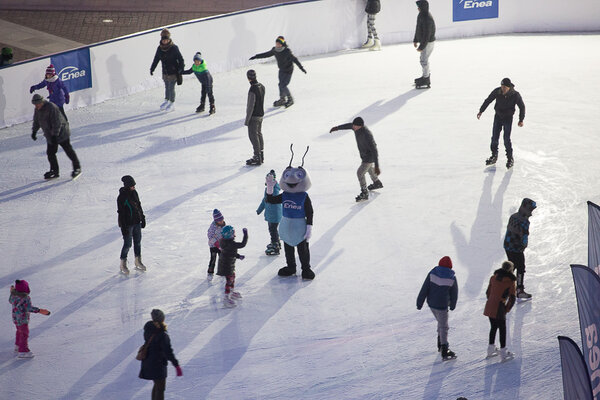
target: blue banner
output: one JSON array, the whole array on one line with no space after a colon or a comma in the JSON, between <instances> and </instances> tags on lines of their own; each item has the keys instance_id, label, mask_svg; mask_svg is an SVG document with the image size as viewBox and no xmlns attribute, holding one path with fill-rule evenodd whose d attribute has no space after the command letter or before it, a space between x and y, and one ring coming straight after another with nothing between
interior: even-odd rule
<instances>
[{"instance_id":1,"label":"blue banner","mask_svg":"<svg viewBox=\"0 0 600 400\"><path fill-rule=\"evenodd\" d=\"M90 88L92 87L92 74L89 47L81 49L59 54L51 57L51 62L54 66L59 79L65 84L69 92Z\"/></svg>"},{"instance_id":2,"label":"blue banner","mask_svg":"<svg viewBox=\"0 0 600 400\"><path fill-rule=\"evenodd\" d=\"M493 18L498 18L498 4L499 0L453 0L453 22L462 21Z\"/></svg>"},{"instance_id":3,"label":"blue banner","mask_svg":"<svg viewBox=\"0 0 600 400\"><path fill-rule=\"evenodd\" d=\"M600 207L592 202L588 201L588 266L596 272L596 274L600 274Z\"/></svg>"},{"instance_id":4,"label":"blue banner","mask_svg":"<svg viewBox=\"0 0 600 400\"><path fill-rule=\"evenodd\" d=\"M582 354L577 344L570 338L563 336L558 336L561 360L564 400L593 400L592 390L586 364Z\"/></svg>"},{"instance_id":5,"label":"blue banner","mask_svg":"<svg viewBox=\"0 0 600 400\"><path fill-rule=\"evenodd\" d=\"M600 393L600 334L599 330L600 324L600 277L591 269L582 265L571 265L576 295L582 341L582 353L587 366L588 373L591 382L594 398Z\"/></svg>"}]
</instances>

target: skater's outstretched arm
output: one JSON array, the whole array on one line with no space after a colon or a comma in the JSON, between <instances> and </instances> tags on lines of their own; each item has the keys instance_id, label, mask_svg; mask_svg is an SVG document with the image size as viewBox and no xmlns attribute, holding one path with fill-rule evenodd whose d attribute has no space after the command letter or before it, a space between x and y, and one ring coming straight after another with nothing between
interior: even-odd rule
<instances>
[{"instance_id":1,"label":"skater's outstretched arm","mask_svg":"<svg viewBox=\"0 0 600 400\"><path fill-rule=\"evenodd\" d=\"M264 58L268 58L275 55L275 51L273 47L272 49L266 52L256 54L249 59L251 60Z\"/></svg>"}]
</instances>

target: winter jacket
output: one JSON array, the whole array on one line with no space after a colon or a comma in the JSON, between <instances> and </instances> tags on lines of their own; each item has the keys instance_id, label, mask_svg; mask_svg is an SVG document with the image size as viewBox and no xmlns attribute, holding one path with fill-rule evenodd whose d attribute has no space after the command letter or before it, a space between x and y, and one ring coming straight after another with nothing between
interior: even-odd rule
<instances>
[{"instance_id":1,"label":"winter jacket","mask_svg":"<svg viewBox=\"0 0 600 400\"><path fill-rule=\"evenodd\" d=\"M162 63L162 75L181 75L184 70L184 60L178 48L179 47L171 42L166 46L158 45L150 70L152 74L160 60Z\"/></svg>"},{"instance_id":2,"label":"winter jacket","mask_svg":"<svg viewBox=\"0 0 600 400\"><path fill-rule=\"evenodd\" d=\"M519 122L523 122L525 115L525 106L520 93L514 90L514 88L510 88L505 96L502 92L501 87L499 87L494 89L484 101L478 112L483 113L491 102L495 100L496 102L494 108L497 116L504 119L512 117L515 112L515 106L519 106Z\"/></svg>"},{"instance_id":3,"label":"winter jacket","mask_svg":"<svg viewBox=\"0 0 600 400\"><path fill-rule=\"evenodd\" d=\"M194 74L203 86L204 85L212 86L213 80L212 76L206 67L206 63L203 59L201 63L198 67L196 64L193 64L191 68L182 72L182 75Z\"/></svg>"},{"instance_id":4,"label":"winter jacket","mask_svg":"<svg viewBox=\"0 0 600 400\"><path fill-rule=\"evenodd\" d=\"M364 126L359 129L355 131L355 137L362 162L369 163L374 163L375 167L379 167L377 146L375 142L374 138L370 130L365 126ZM343 130L352 129L353 124L351 123L341 125L337 126L337 130Z\"/></svg>"},{"instance_id":5,"label":"winter jacket","mask_svg":"<svg viewBox=\"0 0 600 400\"><path fill-rule=\"evenodd\" d=\"M45 79L38 84L30 87L30 93L36 90L46 87L49 93L49 100L53 103L60 107L61 107L65 104L68 104L70 100L70 96L67 88L57 75L55 75L49 79Z\"/></svg>"},{"instance_id":6,"label":"winter jacket","mask_svg":"<svg viewBox=\"0 0 600 400\"><path fill-rule=\"evenodd\" d=\"M240 256L237 252L237 250L246 246L248 238L247 232L244 232L244 234L242 242L235 242L234 239L227 239L221 238L220 243L221 254L218 262L217 275L222 276L229 276L235 274L235 265L236 259L240 258Z\"/></svg>"},{"instance_id":7,"label":"winter jacket","mask_svg":"<svg viewBox=\"0 0 600 400\"><path fill-rule=\"evenodd\" d=\"M32 133L37 133L40 128L41 128L49 144L56 144L61 143L69 139L70 135L70 130L68 122L55 104L44 100L43 105L39 110L35 108L33 119Z\"/></svg>"},{"instance_id":8,"label":"winter jacket","mask_svg":"<svg viewBox=\"0 0 600 400\"><path fill-rule=\"evenodd\" d=\"M285 243L291 246L295 246L302 242L306 233L306 225L313 225L313 215L314 213L311 200L307 192L301 192L293 193L285 191L277 196L266 194L266 202L272 204L282 204L282 219L280 223L278 231L281 238Z\"/></svg>"},{"instance_id":9,"label":"winter jacket","mask_svg":"<svg viewBox=\"0 0 600 400\"><path fill-rule=\"evenodd\" d=\"M285 45L279 49L276 47L274 47L270 50L264 53L255 54L254 58L260 59L261 58L267 58L273 56L276 58L279 70L292 75L294 67L293 65L294 63L298 66L300 70L304 71L303 67L299 61L293 54L289 47Z\"/></svg>"},{"instance_id":10,"label":"winter jacket","mask_svg":"<svg viewBox=\"0 0 600 400\"><path fill-rule=\"evenodd\" d=\"M424 50L427 44L436 40L435 36L436 30L435 22L429 10L429 3L426 1L417 1L417 6L421 9L417 17L417 23L413 43L419 43L418 50Z\"/></svg>"},{"instance_id":11,"label":"winter jacket","mask_svg":"<svg viewBox=\"0 0 600 400\"><path fill-rule=\"evenodd\" d=\"M376 14L380 12L380 8L381 8L380 4L380 0L367 0L365 11L368 14Z\"/></svg>"},{"instance_id":12,"label":"winter jacket","mask_svg":"<svg viewBox=\"0 0 600 400\"><path fill-rule=\"evenodd\" d=\"M523 252L528 245L529 225L530 225L529 218L536 207L536 203L532 199L524 198L518 212L510 216L504 242L504 250L511 252Z\"/></svg>"},{"instance_id":13,"label":"winter jacket","mask_svg":"<svg viewBox=\"0 0 600 400\"><path fill-rule=\"evenodd\" d=\"M118 221L119 227L124 228L141 223L145 226L145 217L137 191L126 187L121 187L117 199L117 203Z\"/></svg>"},{"instance_id":14,"label":"winter jacket","mask_svg":"<svg viewBox=\"0 0 600 400\"><path fill-rule=\"evenodd\" d=\"M41 310L39 308L32 306L30 297L27 293L19 292L12 288L9 298L9 302L12 306L12 317L13 321L16 326L27 325L29 322L29 316L31 312L37 313Z\"/></svg>"},{"instance_id":15,"label":"winter jacket","mask_svg":"<svg viewBox=\"0 0 600 400\"><path fill-rule=\"evenodd\" d=\"M458 292L458 287L454 271L448 267L436 266L428 274L417 297L417 308L421 309L426 298L427 303L430 308L442 310L454 310L457 302Z\"/></svg>"},{"instance_id":16,"label":"winter jacket","mask_svg":"<svg viewBox=\"0 0 600 400\"><path fill-rule=\"evenodd\" d=\"M507 314L515 303L516 295L516 279L515 275L503 269L498 269L490 279L488 287L486 291L487 300L483 314L491 318L504 320Z\"/></svg>"},{"instance_id":17,"label":"winter jacket","mask_svg":"<svg viewBox=\"0 0 600 400\"><path fill-rule=\"evenodd\" d=\"M246 114L245 125L248 126L251 118L256 117L262 118L264 115L264 105L265 87L260 83L255 80L250 82L250 88L248 94Z\"/></svg>"},{"instance_id":18,"label":"winter jacket","mask_svg":"<svg viewBox=\"0 0 600 400\"><path fill-rule=\"evenodd\" d=\"M267 203L266 200L267 194L265 188L264 196L259 206L256 211L258 215L259 214L265 211L264 218L266 222L273 223L279 223L282 218L282 204L275 204ZM275 183L273 190L273 195L276 196L280 193L281 189L278 183Z\"/></svg>"},{"instance_id":19,"label":"winter jacket","mask_svg":"<svg viewBox=\"0 0 600 400\"><path fill-rule=\"evenodd\" d=\"M208 232L207 230L208 243L209 247L219 247L219 242L222 237L222 229L224 225L222 226L217 225L214 221L213 221L209 227Z\"/></svg>"},{"instance_id":20,"label":"winter jacket","mask_svg":"<svg viewBox=\"0 0 600 400\"><path fill-rule=\"evenodd\" d=\"M149 380L167 379L167 366L169 360L175 367L179 366L179 362L175 357L172 349L170 339L165 326L158 327L156 322L148 321L144 327L144 341L147 342L152 338L147 348L147 357L141 361L141 366L139 378Z\"/></svg>"}]
</instances>

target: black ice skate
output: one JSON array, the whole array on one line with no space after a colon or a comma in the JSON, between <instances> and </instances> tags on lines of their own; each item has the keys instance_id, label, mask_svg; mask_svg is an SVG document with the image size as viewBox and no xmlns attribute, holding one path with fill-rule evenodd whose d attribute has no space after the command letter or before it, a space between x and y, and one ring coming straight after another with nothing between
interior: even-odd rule
<instances>
[{"instance_id":1,"label":"black ice skate","mask_svg":"<svg viewBox=\"0 0 600 400\"><path fill-rule=\"evenodd\" d=\"M205 110L205 105L206 104L202 103L197 107L196 112L197 113L204 112Z\"/></svg>"},{"instance_id":2,"label":"black ice skate","mask_svg":"<svg viewBox=\"0 0 600 400\"><path fill-rule=\"evenodd\" d=\"M246 161L246 165L254 166L258 166L262 164L261 159L259 155L256 155L251 158L247 160Z\"/></svg>"},{"instance_id":3,"label":"black ice skate","mask_svg":"<svg viewBox=\"0 0 600 400\"><path fill-rule=\"evenodd\" d=\"M213 104L211 104L209 110L209 115L215 114L216 112L215 105Z\"/></svg>"},{"instance_id":4,"label":"black ice skate","mask_svg":"<svg viewBox=\"0 0 600 400\"><path fill-rule=\"evenodd\" d=\"M280 107L285 105L286 104L286 100L285 97L283 98L281 98L273 103L273 106L276 107Z\"/></svg>"},{"instance_id":5,"label":"black ice skate","mask_svg":"<svg viewBox=\"0 0 600 400\"><path fill-rule=\"evenodd\" d=\"M383 186L380 180L378 180L373 183L367 186L368 190L372 190L379 189L383 188Z\"/></svg>"},{"instance_id":6,"label":"black ice skate","mask_svg":"<svg viewBox=\"0 0 600 400\"><path fill-rule=\"evenodd\" d=\"M442 344L441 347L441 354L443 361L445 361L455 359L457 358L456 354L448 348L448 344Z\"/></svg>"},{"instance_id":7,"label":"black ice skate","mask_svg":"<svg viewBox=\"0 0 600 400\"><path fill-rule=\"evenodd\" d=\"M368 200L369 196L368 192L365 188L364 190L362 190L360 194L355 198L356 202L365 201L363 200Z\"/></svg>"},{"instance_id":8,"label":"black ice skate","mask_svg":"<svg viewBox=\"0 0 600 400\"><path fill-rule=\"evenodd\" d=\"M430 88L430 76L428 77L423 77L415 81L415 87L418 89L426 87L426 88Z\"/></svg>"},{"instance_id":9,"label":"black ice skate","mask_svg":"<svg viewBox=\"0 0 600 400\"><path fill-rule=\"evenodd\" d=\"M486 165L494 165L497 161L497 155L495 154L493 154L485 161Z\"/></svg>"},{"instance_id":10,"label":"black ice skate","mask_svg":"<svg viewBox=\"0 0 600 400\"><path fill-rule=\"evenodd\" d=\"M78 178L81 174L81 170L80 168L76 168L72 171L71 176L73 180L74 180Z\"/></svg>"},{"instance_id":11,"label":"black ice skate","mask_svg":"<svg viewBox=\"0 0 600 400\"><path fill-rule=\"evenodd\" d=\"M44 174L44 179L48 180L58 178L59 176L59 175L58 171L56 171L50 170Z\"/></svg>"},{"instance_id":12,"label":"black ice skate","mask_svg":"<svg viewBox=\"0 0 600 400\"><path fill-rule=\"evenodd\" d=\"M279 255L281 247L280 242L273 242L273 243L268 244L264 254L269 255Z\"/></svg>"},{"instance_id":13,"label":"black ice skate","mask_svg":"<svg viewBox=\"0 0 600 400\"><path fill-rule=\"evenodd\" d=\"M423 76L419 77L414 79L415 84L418 80L419 81L423 79Z\"/></svg>"},{"instance_id":14,"label":"black ice skate","mask_svg":"<svg viewBox=\"0 0 600 400\"><path fill-rule=\"evenodd\" d=\"M510 159L509 157L506 163L506 168L509 169L514 165L514 160L511 156Z\"/></svg>"},{"instance_id":15,"label":"black ice skate","mask_svg":"<svg viewBox=\"0 0 600 400\"><path fill-rule=\"evenodd\" d=\"M293 98L292 97L288 97L288 99L285 103L284 105L286 109L287 108L288 108L294 104Z\"/></svg>"}]
</instances>

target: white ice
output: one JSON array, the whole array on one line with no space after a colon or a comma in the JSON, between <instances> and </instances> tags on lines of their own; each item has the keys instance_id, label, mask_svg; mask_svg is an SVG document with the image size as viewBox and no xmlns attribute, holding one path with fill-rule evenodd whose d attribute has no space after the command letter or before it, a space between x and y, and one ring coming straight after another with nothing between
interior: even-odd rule
<instances>
[{"instance_id":1,"label":"white ice","mask_svg":"<svg viewBox=\"0 0 600 400\"><path fill-rule=\"evenodd\" d=\"M32 313L30 342L34 360L13 359L14 326L7 301L0 316L0 398L14 399L149 399L152 383L138 379L139 363L134 357L152 308L163 308L175 352L185 375L179 379L169 364L167 399L438 399L562 399L562 385L557 334L581 341L570 264L587 262L587 200L600 201L597 188L600 66L600 35L539 35L496 36L437 42L432 58L432 90L416 90L410 85L421 71L413 44L384 46L382 52L348 52L301 58L309 74L296 70L290 87L297 103L290 110L269 110L263 122L266 164L256 168L244 166L252 151L243 122L248 85L244 69L215 75L216 115L195 115L201 85L192 77L177 87L176 111L159 113L163 91L159 89L68 112L73 144L82 163L83 175L74 182L68 178L72 165L60 149L61 178L47 183L41 178L47 167L44 138L32 142L29 123L0 130L0 241L2 254L0 284L6 297L15 279L29 280L33 304L53 311L50 317ZM285 264L283 255L271 258L262 253L269 240L266 223L255 211L263 194L265 174L272 168L280 174L290 161L289 144L294 143L297 165L306 146L311 146L304 163L314 182L309 192L315 211L310 260L317 277L313 282L277 277L277 270ZM489 322L482 314L488 278L504 259L502 241L509 216L526 196L539 203L532 217L525 286L534 300L516 305L508 320L508 347L517 355L513 361L485 360ZM237 308L225 309L220 302L224 284L221 277L207 282L208 247L205 236L215 207L238 231L247 226L250 237L243 261L238 261L236 287L245 297ZM528 107L524 128L513 127L515 168L506 171L503 150L495 170L485 170L494 111L491 106L477 121L478 106L505 75L512 79ZM414 300L427 273L444 254L452 257L459 285L459 305L450 315L450 347L459 355L456 361L442 362L436 350L436 324L427 307L417 312ZM148 222L141 245L147 273L117 274L122 241L116 218L116 197L124 174L134 175ZM373 132L379 148L383 187L366 202L356 205L358 154L352 131L329 132L330 128L361 115ZM277 98L277 66L272 62L255 65L259 80L266 85L269 105Z\"/></svg>"}]
</instances>

